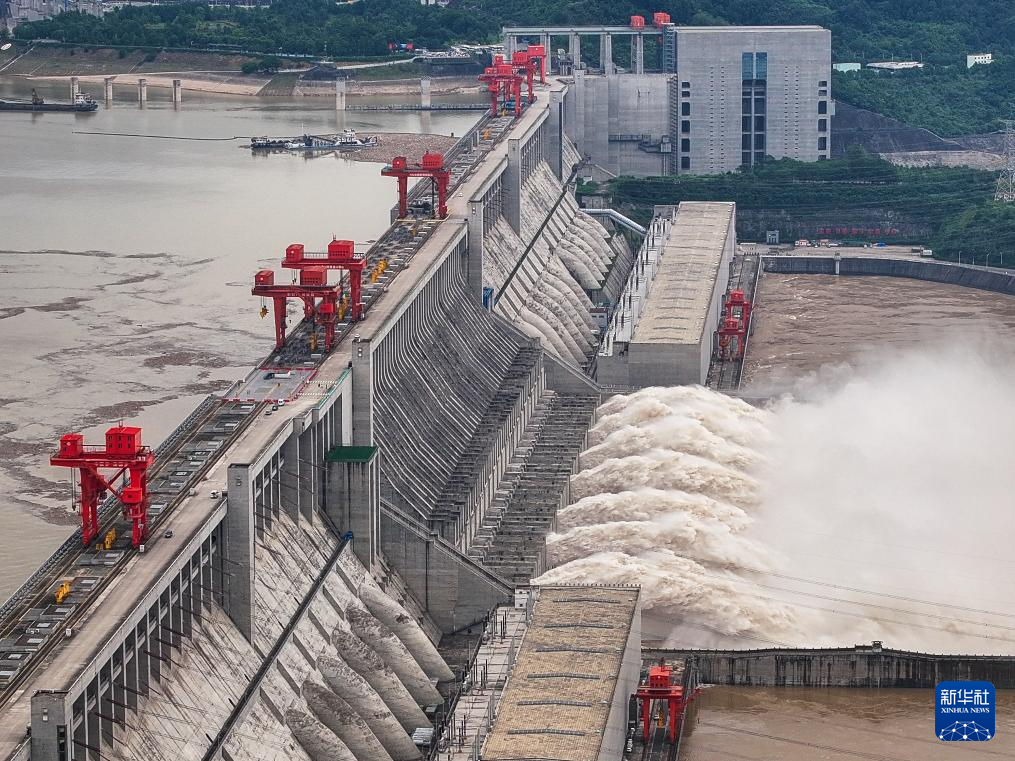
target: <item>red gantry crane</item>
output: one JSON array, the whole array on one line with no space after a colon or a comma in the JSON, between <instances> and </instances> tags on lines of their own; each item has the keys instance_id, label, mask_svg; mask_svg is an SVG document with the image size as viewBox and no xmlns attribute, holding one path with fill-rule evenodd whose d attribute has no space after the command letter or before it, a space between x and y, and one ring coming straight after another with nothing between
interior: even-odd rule
<instances>
[{"instance_id":1,"label":"red gantry crane","mask_svg":"<svg viewBox=\"0 0 1015 761\"><path fill-rule=\"evenodd\" d=\"M509 100L514 99L514 109L516 117L521 115L521 87L523 76L517 73L512 63L507 63L502 55L496 55L493 60L493 65L484 69L484 73L479 76L479 80L487 84L487 89L491 99L491 115L495 117L499 116L502 103L505 110Z\"/></svg>"},{"instance_id":2,"label":"red gantry crane","mask_svg":"<svg viewBox=\"0 0 1015 761\"><path fill-rule=\"evenodd\" d=\"M683 686L672 684L672 668L664 665L650 667L648 683L640 685L635 695L638 701L643 723L643 739L647 744L649 737L653 702L658 701L665 703L660 707L659 726L668 726L669 743L675 743L679 719L692 696L685 696Z\"/></svg>"},{"instance_id":3,"label":"red gantry crane","mask_svg":"<svg viewBox=\"0 0 1015 761\"><path fill-rule=\"evenodd\" d=\"M540 84L545 84L546 60L546 51L543 45L528 44L526 48L513 56L512 62L526 67L531 70L532 77L538 74ZM523 62L521 55L525 56Z\"/></svg>"},{"instance_id":4,"label":"red gantry crane","mask_svg":"<svg viewBox=\"0 0 1015 761\"><path fill-rule=\"evenodd\" d=\"M390 164L381 170L382 176L398 178L399 219L408 217L408 179L414 177L430 178L431 182L431 196L436 195L436 217L442 219L448 215L447 200L451 176L450 170L444 165L444 154L425 152L419 164L410 165L404 156L395 157Z\"/></svg>"},{"instance_id":5,"label":"red gantry crane","mask_svg":"<svg viewBox=\"0 0 1015 761\"><path fill-rule=\"evenodd\" d=\"M78 469L80 476L80 502L83 544L88 547L99 531L97 507L106 490L115 494L123 504L123 516L133 523L132 543L136 549L147 537L148 486L147 481L148 470L155 460L151 447L141 445L141 428L120 425L107 429L105 446L85 445L81 433L67 434L61 437L59 451L50 458L51 465ZM112 484L126 472L128 477L119 489ZM108 479L99 472L103 469L117 471Z\"/></svg>"},{"instance_id":6,"label":"red gantry crane","mask_svg":"<svg viewBox=\"0 0 1015 761\"><path fill-rule=\"evenodd\" d=\"M743 360L746 343L746 337L750 327L750 319L752 306L742 289L734 289L728 294L724 308L724 318L719 333L719 350L721 358L725 360Z\"/></svg>"},{"instance_id":7,"label":"red gantry crane","mask_svg":"<svg viewBox=\"0 0 1015 761\"><path fill-rule=\"evenodd\" d=\"M535 101L534 84L534 80L538 63L538 59L532 58L526 50L514 52L512 59L512 66L515 72L520 76L524 77L527 87L527 105L531 105Z\"/></svg>"},{"instance_id":8,"label":"red gantry crane","mask_svg":"<svg viewBox=\"0 0 1015 761\"><path fill-rule=\"evenodd\" d=\"M366 266L365 255L355 253L353 241L336 239L329 243L326 253L306 253L304 244L292 244L288 246L281 266L299 271L299 283L276 284L273 270L265 269L256 273L252 294L273 300L276 340L276 349L281 349L285 344L287 302L291 297L303 300L305 318L323 326L325 331L325 351L330 351L334 343L335 323L339 315L339 303L341 295L341 281L333 285L328 284L328 270L335 269L348 272L349 295L349 307L352 321L362 318L362 273Z\"/></svg>"}]
</instances>

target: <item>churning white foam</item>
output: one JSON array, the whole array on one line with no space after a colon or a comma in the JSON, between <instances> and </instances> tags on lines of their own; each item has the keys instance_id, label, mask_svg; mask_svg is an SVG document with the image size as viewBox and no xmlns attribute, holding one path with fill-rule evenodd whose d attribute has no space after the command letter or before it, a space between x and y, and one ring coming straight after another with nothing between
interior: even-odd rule
<instances>
[{"instance_id":1,"label":"churning white foam","mask_svg":"<svg viewBox=\"0 0 1015 761\"><path fill-rule=\"evenodd\" d=\"M1015 568L1009 556L1015 522L1010 471L1015 405L1009 382L1015 359L992 346L926 350L865 358L857 365L828 371L763 409L700 387L652 388L611 398L602 405L571 486L573 503L559 512L557 531L547 539L552 568L537 582L613 582L641 584L647 639L663 639L675 646L851 645L878 639L893 647L952 652L1015 653L1015 595L1003 583Z\"/></svg>"}]
</instances>

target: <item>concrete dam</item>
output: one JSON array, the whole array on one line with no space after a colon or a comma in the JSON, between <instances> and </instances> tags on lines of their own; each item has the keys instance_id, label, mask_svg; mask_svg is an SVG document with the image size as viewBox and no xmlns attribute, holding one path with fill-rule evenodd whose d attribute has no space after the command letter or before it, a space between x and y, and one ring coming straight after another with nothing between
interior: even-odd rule
<instances>
[{"instance_id":1,"label":"concrete dam","mask_svg":"<svg viewBox=\"0 0 1015 761\"><path fill-rule=\"evenodd\" d=\"M626 237L580 211L566 187L580 156L561 131L567 85L553 83L518 118L486 117L446 156L453 178L447 219L397 220L367 255L371 264L384 257L385 272L363 290L364 319L339 322L331 353L306 352L303 324L240 383L202 403L156 451L151 483L151 533L142 553L122 541L82 547L79 531L2 607L0 649L0 757L17 759L237 759L253 757L406 761L434 752L470 665L443 646L459 632L487 627L493 610L546 568L545 536L568 497L568 481L602 393L587 373L600 343L593 311L617 301L636 257ZM103 532L119 520L119 506L108 500L99 511ZM286 381L264 382L264 368L286 368Z\"/></svg>"}]
</instances>

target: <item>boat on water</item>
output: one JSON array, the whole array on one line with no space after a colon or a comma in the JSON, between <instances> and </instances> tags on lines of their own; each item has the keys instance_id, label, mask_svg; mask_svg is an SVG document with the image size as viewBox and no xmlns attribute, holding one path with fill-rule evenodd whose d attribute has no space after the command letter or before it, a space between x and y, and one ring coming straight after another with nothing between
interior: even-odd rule
<instances>
[{"instance_id":1,"label":"boat on water","mask_svg":"<svg viewBox=\"0 0 1015 761\"><path fill-rule=\"evenodd\" d=\"M254 151L275 151L286 150L299 153L320 151L351 150L379 145L379 140L378 136L359 136L353 129L346 129L335 135L314 135L306 134L297 138L251 137L250 149Z\"/></svg>"},{"instance_id":2,"label":"boat on water","mask_svg":"<svg viewBox=\"0 0 1015 761\"><path fill-rule=\"evenodd\" d=\"M92 112L98 109L98 103L88 95L80 93L75 95L73 102L69 103L47 103L33 88L31 100L0 99L0 111L41 112Z\"/></svg>"}]
</instances>

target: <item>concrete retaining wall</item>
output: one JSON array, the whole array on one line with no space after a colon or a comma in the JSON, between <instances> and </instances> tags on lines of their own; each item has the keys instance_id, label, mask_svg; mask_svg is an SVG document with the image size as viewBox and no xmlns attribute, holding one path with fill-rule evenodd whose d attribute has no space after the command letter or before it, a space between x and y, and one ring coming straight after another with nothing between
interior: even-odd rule
<instances>
[{"instance_id":1,"label":"concrete retaining wall","mask_svg":"<svg viewBox=\"0 0 1015 761\"><path fill-rule=\"evenodd\" d=\"M398 568L408 587L421 603L443 633L450 633L484 620L491 609L510 600L510 589L501 581L435 534L429 535L406 519L400 517L396 508L382 510L381 518L382 551L393 567Z\"/></svg>"},{"instance_id":2,"label":"concrete retaining wall","mask_svg":"<svg viewBox=\"0 0 1015 761\"><path fill-rule=\"evenodd\" d=\"M1015 689L1015 656L999 656L937 655L885 649L875 646L857 646L853 648L809 650L778 649L733 651L696 650L686 651L645 651L644 656L664 656L668 659L688 658L688 668L693 669L701 683L747 686L858 687L898 687L933 688L939 681L958 680L987 680L999 689Z\"/></svg>"},{"instance_id":3,"label":"concrete retaining wall","mask_svg":"<svg viewBox=\"0 0 1015 761\"><path fill-rule=\"evenodd\" d=\"M1015 296L1015 276L1002 271L930 260L862 257L840 257L839 262L839 275L867 275L901 277L956 285L1007 294ZM835 274L835 258L831 256L762 256L763 266L766 272L790 274Z\"/></svg>"}]
</instances>

